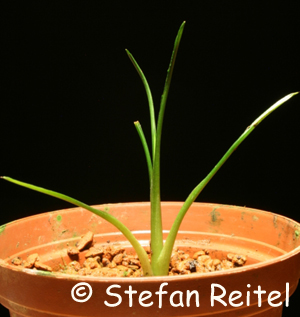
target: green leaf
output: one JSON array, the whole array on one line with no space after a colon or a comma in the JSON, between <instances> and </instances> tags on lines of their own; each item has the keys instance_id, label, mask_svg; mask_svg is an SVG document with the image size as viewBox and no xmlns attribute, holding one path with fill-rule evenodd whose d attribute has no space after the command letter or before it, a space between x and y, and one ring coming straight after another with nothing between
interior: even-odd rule
<instances>
[{"instance_id":1,"label":"green leaf","mask_svg":"<svg viewBox=\"0 0 300 317\"><path fill-rule=\"evenodd\" d=\"M125 225L116 218L110 214L106 212L92 207L86 204L75 199L60 193L40 187L30 184L19 181L9 177L3 176L3 179L13 183L44 194L55 197L68 202L79 207L81 207L90 211L97 215L106 220L113 225L120 231L124 234L124 235L130 242L137 253L141 263L143 269L143 273L145 276L149 276L153 275L150 263L146 252L132 233Z\"/></svg>"},{"instance_id":2,"label":"green leaf","mask_svg":"<svg viewBox=\"0 0 300 317\"><path fill-rule=\"evenodd\" d=\"M176 237L178 231L182 221L186 213L191 205L195 200L208 183L227 160L231 155L238 147L258 125L260 123L270 114L280 106L294 96L300 92L296 92L287 95L278 101L270 107L261 115L250 125L246 129L243 133L233 144L207 176L195 187L186 200L178 214L173 224L169 234L166 240L164 248L158 262L162 263L169 262L172 250Z\"/></svg>"},{"instance_id":3,"label":"green leaf","mask_svg":"<svg viewBox=\"0 0 300 317\"><path fill-rule=\"evenodd\" d=\"M138 134L140 137L144 150L146 158L148 168L149 178L150 183L151 183L152 173L152 164L151 157L147 143L147 142L144 135L142 128L138 120L134 124L137 130Z\"/></svg>"},{"instance_id":4,"label":"green leaf","mask_svg":"<svg viewBox=\"0 0 300 317\"><path fill-rule=\"evenodd\" d=\"M153 158L153 166L152 179L150 191L151 209L151 238L152 260L152 267L155 275L161 275L163 271L165 274L165 267L161 267L160 265L157 265L157 260L162 250L163 246L162 224L161 215L161 208L160 185L160 162L161 140L163 121L166 105L172 77L174 67L179 46L183 32L185 22L183 22L179 29L178 33L176 37L167 74L164 88L161 100L157 127L156 138L156 143L155 154Z\"/></svg>"},{"instance_id":5,"label":"green leaf","mask_svg":"<svg viewBox=\"0 0 300 317\"><path fill-rule=\"evenodd\" d=\"M152 144L152 157L154 157L155 150L156 144L156 130L155 113L152 95L148 82L143 72L134 58L130 52L126 49L126 52L131 61L136 69L144 85L146 92L148 100L149 105L150 117L151 132Z\"/></svg>"}]
</instances>

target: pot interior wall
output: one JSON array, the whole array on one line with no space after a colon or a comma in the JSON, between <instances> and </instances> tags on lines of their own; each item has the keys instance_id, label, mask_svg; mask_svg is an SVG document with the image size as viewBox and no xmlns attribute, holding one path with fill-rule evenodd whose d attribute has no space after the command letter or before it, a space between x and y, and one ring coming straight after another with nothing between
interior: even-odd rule
<instances>
[{"instance_id":1,"label":"pot interior wall","mask_svg":"<svg viewBox=\"0 0 300 317\"><path fill-rule=\"evenodd\" d=\"M285 217L254 209L240 207L208 204L194 204L187 214L181 226L177 239L179 244L188 247L195 247L205 248L215 252L244 252L249 258L249 264L274 258L293 250L300 245L300 231L299 224ZM25 256L31 253L37 252L46 259L48 255L52 253L52 259L66 257L66 246L75 244L80 238L80 236L88 231L94 232L96 242L103 243L107 241L118 243L127 243L125 238L111 225L99 217L81 208L73 208L33 216L7 224L1 228L1 236L0 259L7 260L17 256ZM114 215L128 226L145 245L149 245L150 216L148 203L129 204L126 208L120 204L96 206ZM174 203L165 203L163 207L163 223L165 239L176 215L173 210ZM179 211L181 204L175 203Z\"/></svg>"}]
</instances>

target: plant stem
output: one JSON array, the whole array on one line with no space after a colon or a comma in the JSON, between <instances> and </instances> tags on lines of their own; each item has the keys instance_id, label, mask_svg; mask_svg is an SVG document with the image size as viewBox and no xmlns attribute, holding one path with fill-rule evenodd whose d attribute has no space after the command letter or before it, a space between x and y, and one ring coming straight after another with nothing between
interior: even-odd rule
<instances>
[{"instance_id":1,"label":"plant stem","mask_svg":"<svg viewBox=\"0 0 300 317\"><path fill-rule=\"evenodd\" d=\"M157 264L157 260L162 250L163 246L162 219L161 221L161 207L160 184L160 162L161 140L163 121L165 109L172 77L174 67L177 54L185 23L184 21L179 29L178 33L176 37L167 74L164 88L163 93L161 98L160 109L158 119L156 137L156 146L153 158L153 168L151 185L150 189L151 211L151 248L152 254L151 258L152 268L155 275L161 275L161 266Z\"/></svg>"},{"instance_id":2,"label":"plant stem","mask_svg":"<svg viewBox=\"0 0 300 317\"><path fill-rule=\"evenodd\" d=\"M295 92L288 95L284 97L278 101L270 107L261 115L249 126L248 126L244 132L233 144L217 164L211 171L193 190L188 197L184 203L177 216L174 222L167 238L162 252L158 260L158 261L164 268L164 275L167 272L170 259L175 240L180 226L183 219L186 213L192 204L204 188L221 167L238 147L248 136L255 128L258 124L262 122L267 116L280 106L299 92Z\"/></svg>"},{"instance_id":3,"label":"plant stem","mask_svg":"<svg viewBox=\"0 0 300 317\"><path fill-rule=\"evenodd\" d=\"M30 184L19 181L6 176L2 176L3 179L21 186L52 196L68 202L77 206L88 210L101 217L116 227L129 241L135 250L138 256L142 266L144 276L152 276L153 272L149 261L147 253L129 229L121 222L116 218L108 213L97 209L90 206L86 204L63 194L40 187Z\"/></svg>"}]
</instances>

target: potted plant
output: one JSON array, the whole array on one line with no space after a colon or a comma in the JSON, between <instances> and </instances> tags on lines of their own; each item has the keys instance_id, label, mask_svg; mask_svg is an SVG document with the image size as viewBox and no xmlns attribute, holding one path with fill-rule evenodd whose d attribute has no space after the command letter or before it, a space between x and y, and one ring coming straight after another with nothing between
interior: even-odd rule
<instances>
[{"instance_id":1,"label":"potted plant","mask_svg":"<svg viewBox=\"0 0 300 317\"><path fill-rule=\"evenodd\" d=\"M126 51L143 82L148 99L151 125L151 152L139 121L134 123L144 150L148 169L150 189L150 202L91 206L65 195L3 176L5 180L66 201L79 207L66 210L61 210L25 218L0 227L0 236L2 248L0 252L1 303L10 309L12 316L50 316L54 315L81 316L95 316L105 314L112 314L117 316L142 314L148 316L155 314L162 316L202 316L207 315L222 316L226 314L230 316L264 316L268 313L274 316L281 316L282 301L287 300L296 288L300 277L300 224L286 217L259 210L241 207L210 204L195 203L196 199L206 185L230 156L255 128L260 123L272 112L299 92L292 93L282 98L269 108L252 123L233 144L213 169L191 192L184 203L160 201L160 154L163 119L176 58L185 23L181 25L176 38L161 100L158 118L156 123L152 95L146 78L130 52ZM44 270L33 270L23 265L17 266L11 261L16 258L25 257L33 253L38 254L42 261L56 267L69 256L67 249L80 241L80 236L90 231L94 232L96 242L104 244L108 241L127 247L126 238L138 256L142 269L142 277L117 277L107 278L72 275ZM190 250L207 249L218 258L224 258L229 251L248 256L248 265L232 269L177 276L168 276L171 257L175 242L177 246ZM83 287L89 287L89 300L83 299ZM151 260L144 248L150 239ZM79 301L74 300L75 286L79 286ZM47 289L47 300L43 301L39 298ZM99 216L107 222L100 220L95 215ZM26 284L25 289L18 287ZM151 219L150 227L147 219Z\"/></svg>"}]
</instances>

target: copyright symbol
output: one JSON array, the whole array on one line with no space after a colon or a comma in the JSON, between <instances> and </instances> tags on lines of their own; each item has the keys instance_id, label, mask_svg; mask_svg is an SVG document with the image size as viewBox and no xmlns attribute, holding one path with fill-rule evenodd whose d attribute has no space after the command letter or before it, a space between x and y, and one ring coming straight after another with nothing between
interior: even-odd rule
<instances>
[{"instance_id":1,"label":"copyright symbol","mask_svg":"<svg viewBox=\"0 0 300 317\"><path fill-rule=\"evenodd\" d=\"M72 288L71 292L71 296L74 301L79 302L85 302L89 300L92 295L92 288L88 283L84 282L79 282L81 283L78 283ZM88 288L88 293L84 291ZM81 300L80 298L78 299L77 297L81 297ZM75 296L74 294L75 292Z\"/></svg>"}]
</instances>

